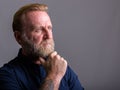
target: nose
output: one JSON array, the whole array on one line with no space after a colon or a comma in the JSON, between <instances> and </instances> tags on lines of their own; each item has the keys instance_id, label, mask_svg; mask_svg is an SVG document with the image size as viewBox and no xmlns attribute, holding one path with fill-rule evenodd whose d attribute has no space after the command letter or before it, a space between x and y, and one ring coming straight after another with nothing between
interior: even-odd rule
<instances>
[{"instance_id":1,"label":"nose","mask_svg":"<svg viewBox=\"0 0 120 90\"><path fill-rule=\"evenodd\" d=\"M53 37L52 32L53 31L46 28L44 30L44 34L43 38L46 39L51 39Z\"/></svg>"}]
</instances>

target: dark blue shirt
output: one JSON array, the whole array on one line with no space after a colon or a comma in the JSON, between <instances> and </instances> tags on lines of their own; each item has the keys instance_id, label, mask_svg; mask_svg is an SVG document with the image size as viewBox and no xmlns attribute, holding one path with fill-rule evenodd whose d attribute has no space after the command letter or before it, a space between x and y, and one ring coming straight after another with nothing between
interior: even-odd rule
<instances>
[{"instance_id":1,"label":"dark blue shirt","mask_svg":"<svg viewBox=\"0 0 120 90\"><path fill-rule=\"evenodd\" d=\"M46 73L44 69L41 65L39 66L31 62L30 58L26 57L27 56L22 55L21 51L20 51L17 57L9 62L10 63L5 64L4 66L0 68L0 90L38 90L39 86L41 85L46 76ZM59 88L59 90L83 90L83 89L79 81L77 76L69 66L68 65L67 70L62 80L61 81Z\"/></svg>"}]
</instances>

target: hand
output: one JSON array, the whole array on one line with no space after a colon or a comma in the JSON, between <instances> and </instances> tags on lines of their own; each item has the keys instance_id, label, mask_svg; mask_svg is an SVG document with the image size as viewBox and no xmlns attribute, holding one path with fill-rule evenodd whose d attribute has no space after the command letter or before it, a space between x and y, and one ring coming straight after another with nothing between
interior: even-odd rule
<instances>
[{"instance_id":1,"label":"hand","mask_svg":"<svg viewBox=\"0 0 120 90\"><path fill-rule=\"evenodd\" d=\"M61 80L64 75L66 71L67 65L67 61L62 57L58 54L57 53L55 50L53 53L51 53L46 61L42 58L40 58L40 61L41 63L45 69L47 73L47 76L51 78L55 78L54 79L56 78L58 81L58 79Z\"/></svg>"}]
</instances>

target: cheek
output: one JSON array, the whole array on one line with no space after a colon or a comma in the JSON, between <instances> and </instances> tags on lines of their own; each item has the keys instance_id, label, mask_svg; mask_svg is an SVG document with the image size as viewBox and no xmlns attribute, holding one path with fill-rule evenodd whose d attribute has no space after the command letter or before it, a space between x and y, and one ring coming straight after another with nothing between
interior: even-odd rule
<instances>
[{"instance_id":1,"label":"cheek","mask_svg":"<svg viewBox=\"0 0 120 90\"><path fill-rule=\"evenodd\" d=\"M41 34L31 33L27 33L26 35L29 40L35 44L37 44L41 43L42 39L43 36Z\"/></svg>"},{"instance_id":2,"label":"cheek","mask_svg":"<svg viewBox=\"0 0 120 90\"><path fill-rule=\"evenodd\" d=\"M34 38L32 39L34 43L39 44L42 42L42 37L44 36L40 35L36 35L32 37Z\"/></svg>"}]
</instances>

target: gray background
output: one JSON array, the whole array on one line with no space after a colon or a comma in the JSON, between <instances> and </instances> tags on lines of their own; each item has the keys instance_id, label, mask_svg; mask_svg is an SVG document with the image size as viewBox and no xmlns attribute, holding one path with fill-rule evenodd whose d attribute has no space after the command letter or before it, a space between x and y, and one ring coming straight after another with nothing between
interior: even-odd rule
<instances>
[{"instance_id":1,"label":"gray background","mask_svg":"<svg viewBox=\"0 0 120 90\"><path fill-rule=\"evenodd\" d=\"M120 90L120 36L120 0L1 0L0 3L0 66L7 62L13 58L17 55L18 50L20 47L16 42L13 35L11 26L12 22L12 17L16 10L23 5L34 2L39 2L47 4L49 7L49 12L52 19L53 25L54 36L56 44L56 49L68 62L74 70L77 73L82 84L85 88L85 90Z\"/></svg>"}]
</instances>

